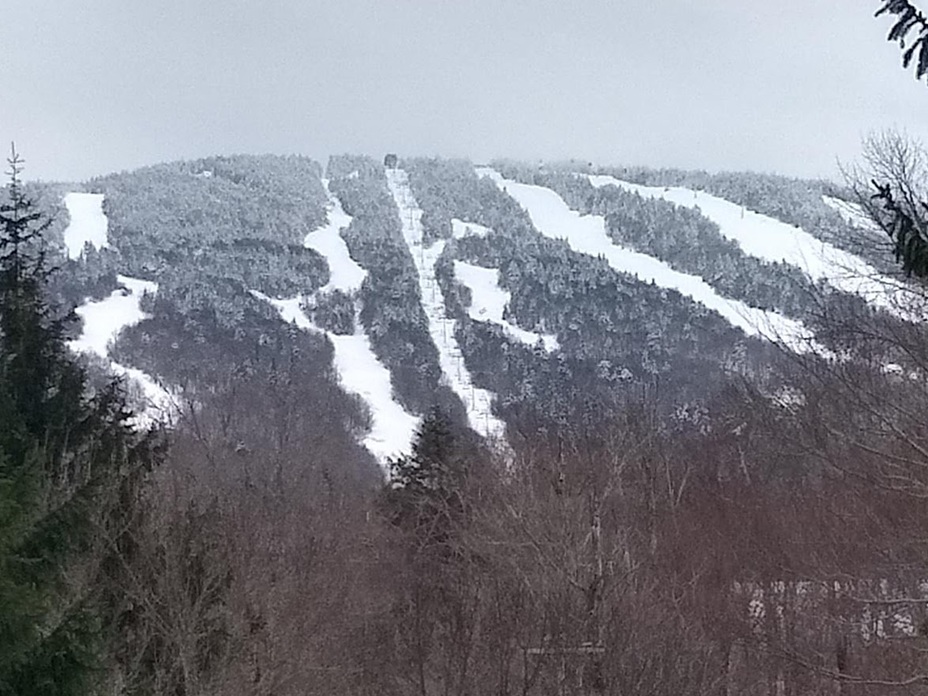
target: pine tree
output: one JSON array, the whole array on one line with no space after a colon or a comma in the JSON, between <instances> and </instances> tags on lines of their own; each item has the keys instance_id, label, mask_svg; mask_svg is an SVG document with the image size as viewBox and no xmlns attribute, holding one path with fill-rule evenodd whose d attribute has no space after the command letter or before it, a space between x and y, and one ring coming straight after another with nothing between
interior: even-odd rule
<instances>
[{"instance_id":1,"label":"pine tree","mask_svg":"<svg viewBox=\"0 0 928 696\"><path fill-rule=\"evenodd\" d=\"M875 223L892 239L896 261L900 262L907 276L913 276L922 280L928 279L928 204L922 200L915 200L907 196L911 183L908 171L902 170L902 180L879 181L875 179L871 181L874 191L871 198L882 210L873 217ZM916 79L921 80L928 76L928 20L922 11L907 0L881 0L881 6L875 16L888 15L894 16L894 21L886 40L898 42L903 52L903 67L908 68L914 64Z\"/></svg>"},{"instance_id":2,"label":"pine tree","mask_svg":"<svg viewBox=\"0 0 928 696\"><path fill-rule=\"evenodd\" d=\"M417 537L421 549L447 544L453 527L460 522L464 512L464 503L461 490L465 481L467 456L460 436L454 433L451 420L437 408L424 418L418 429L411 454L391 462L391 472L386 501L393 523L407 530Z\"/></svg>"},{"instance_id":3,"label":"pine tree","mask_svg":"<svg viewBox=\"0 0 928 696\"><path fill-rule=\"evenodd\" d=\"M881 0L881 6L874 16L889 14L895 16L894 23L887 36L887 41L898 42L903 52L903 66L908 69L914 62L916 78L920 80L928 74L928 20L920 10L907 0ZM911 40L910 35L914 29L917 38Z\"/></svg>"},{"instance_id":4,"label":"pine tree","mask_svg":"<svg viewBox=\"0 0 928 696\"><path fill-rule=\"evenodd\" d=\"M14 151L9 161L10 182L0 209L0 696L61 696L87 693L101 672L105 635L106 602L102 594L101 571L112 546L108 537L114 523L129 514L135 482L150 462L151 440L132 431L121 385L117 381L91 395L84 371L68 351L64 334L73 315L59 312L45 299L48 274L43 235L49 223L24 192L19 178L23 164Z\"/></svg>"}]
</instances>

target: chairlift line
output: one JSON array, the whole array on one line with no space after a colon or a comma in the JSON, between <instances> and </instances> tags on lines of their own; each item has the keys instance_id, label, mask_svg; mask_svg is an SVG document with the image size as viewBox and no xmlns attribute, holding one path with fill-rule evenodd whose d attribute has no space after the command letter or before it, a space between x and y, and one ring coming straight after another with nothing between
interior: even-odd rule
<instances>
[{"instance_id":1,"label":"chairlift line","mask_svg":"<svg viewBox=\"0 0 928 696\"><path fill-rule=\"evenodd\" d=\"M417 279L422 306L428 319L429 334L438 349L442 383L451 387L467 408L469 425L476 431L487 437L498 437L505 435L505 425L491 413L492 395L474 385L463 358L461 349L457 342L455 320L446 315L443 293L435 275L435 266L447 243L441 239L426 245L421 222L422 214L409 187L407 173L400 169L386 168L387 182L395 202L400 209L399 216L402 226L402 232L417 270Z\"/></svg>"}]
</instances>

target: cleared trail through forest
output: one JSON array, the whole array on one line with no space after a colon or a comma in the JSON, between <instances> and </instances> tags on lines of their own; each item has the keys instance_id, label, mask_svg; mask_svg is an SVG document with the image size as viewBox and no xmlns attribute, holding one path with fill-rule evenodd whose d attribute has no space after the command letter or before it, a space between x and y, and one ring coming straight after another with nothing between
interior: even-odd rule
<instances>
[{"instance_id":1,"label":"cleared trail through forest","mask_svg":"<svg viewBox=\"0 0 928 696\"><path fill-rule=\"evenodd\" d=\"M386 174L389 187L400 213L403 234L417 269L420 294L429 325L429 333L438 350L443 379L461 399L465 406L470 426L485 437L503 439L506 425L492 414L493 393L475 386L472 378L464 362L462 352L455 336L456 321L446 315L444 298L435 276L435 264L444 249L445 241L437 241L426 248L421 221L422 213L410 189L406 172L402 170L388 169Z\"/></svg>"},{"instance_id":2,"label":"cleared trail through forest","mask_svg":"<svg viewBox=\"0 0 928 696\"><path fill-rule=\"evenodd\" d=\"M774 312L751 307L742 302L721 296L701 277L679 272L660 260L615 244L608 235L603 216L583 215L571 209L557 193L545 187L525 184L505 179L496 171L488 168L477 168L477 176L488 177L527 211L536 229L546 237L565 241L573 251L596 257L602 256L616 271L632 275L646 282L653 282L660 287L673 289L715 311L746 334L780 342L797 352L815 351L824 352L823 348L815 342L813 333L801 323Z\"/></svg>"},{"instance_id":3,"label":"cleared trail through forest","mask_svg":"<svg viewBox=\"0 0 928 696\"><path fill-rule=\"evenodd\" d=\"M358 294L368 273L351 256L340 231L352 222L352 217L345 213L338 198L330 192L327 180L322 180L329 199L326 224L304 237L304 246L315 250L325 258L330 270L330 281L309 297L298 296L290 299L273 299L254 291L255 296L271 303L279 312L283 320L304 330L325 335L333 345L333 365L344 390L361 398L371 412L371 426L360 442L385 468L390 458L409 454L420 418L407 412L394 396L390 370L376 356L360 319L360 302ZM351 296L354 309L353 323L354 329L351 334L339 334L325 329L312 322L305 309L311 308L319 297L336 290Z\"/></svg>"},{"instance_id":4,"label":"cleared trail through forest","mask_svg":"<svg viewBox=\"0 0 928 696\"><path fill-rule=\"evenodd\" d=\"M83 324L80 336L69 342L69 347L76 352L93 354L106 361L112 371L139 385L143 402L143 411L138 417L144 423L171 417L175 409L175 399L149 375L140 370L122 365L109 357L109 346L119 335L123 329L138 323L148 317L139 306L144 293L155 294L159 288L156 283L120 275L117 279L122 288L113 291L109 297L99 301L89 300L76 308L76 314L81 317ZM64 200L71 220L63 235L69 258L78 260L87 242L99 249L108 246L108 221L103 211L103 195L72 192L65 195Z\"/></svg>"},{"instance_id":5,"label":"cleared trail through forest","mask_svg":"<svg viewBox=\"0 0 928 696\"><path fill-rule=\"evenodd\" d=\"M787 263L800 269L814 280L824 280L837 289L863 297L871 305L884 309L904 319L911 320L913 308L906 305L904 299L911 295L904 290L904 283L884 275L860 258L814 236L801 228L747 209L742 206L705 192L679 187L657 187L630 183L608 175L590 175L589 180L594 187L614 186L647 198L662 199L682 207L697 208L707 218L717 225L722 236L737 243L745 253L765 261ZM848 204L839 213L847 219L854 208ZM924 314L916 309L915 321ZM836 204L824 199L826 204L836 209ZM863 217L859 216L856 225L861 223Z\"/></svg>"}]
</instances>

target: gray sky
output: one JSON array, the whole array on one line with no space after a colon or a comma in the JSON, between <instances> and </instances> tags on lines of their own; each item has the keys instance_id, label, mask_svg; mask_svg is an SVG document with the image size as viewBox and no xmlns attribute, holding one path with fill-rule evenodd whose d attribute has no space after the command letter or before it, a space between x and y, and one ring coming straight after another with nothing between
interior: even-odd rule
<instances>
[{"instance_id":1,"label":"gray sky","mask_svg":"<svg viewBox=\"0 0 928 696\"><path fill-rule=\"evenodd\" d=\"M600 162L715 169L750 169L808 176L837 176L836 161L856 158L861 137L874 128L897 127L928 141L928 88L901 68L899 49L884 40L890 20L872 18L879 0L144 0L31 0L4 7L4 46L0 54L0 143L14 139L28 161L28 178L75 179L166 160L232 152L297 152L321 158L335 152L465 155L478 160L498 155L533 159L573 157Z\"/></svg>"}]
</instances>

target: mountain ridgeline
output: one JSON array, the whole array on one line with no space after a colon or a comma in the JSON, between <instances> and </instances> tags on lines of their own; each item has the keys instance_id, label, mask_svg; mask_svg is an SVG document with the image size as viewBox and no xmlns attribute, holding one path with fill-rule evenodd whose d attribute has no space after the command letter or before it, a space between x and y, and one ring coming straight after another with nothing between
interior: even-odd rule
<instances>
[{"instance_id":1,"label":"mountain ridgeline","mask_svg":"<svg viewBox=\"0 0 928 696\"><path fill-rule=\"evenodd\" d=\"M597 167L572 162L540 166L502 160L480 168L464 160L400 159L394 168L363 156L333 156L325 167L305 157L231 156L170 163L99 177L77 187L34 185L39 203L57 218L49 233L60 267L52 289L84 319L74 331L75 347L90 333L112 340L88 359L146 381L176 404L195 404L200 417L217 419L236 453L295 450L320 452L320 475L375 481L389 457L407 452L418 420L438 408L468 437L514 453L568 433L592 435L645 401L656 403L661 427L705 433L723 424L734 406L729 396L748 381L766 400L772 418L784 407L785 369L793 360L816 361L865 349L849 342L840 328L849 317L865 317L892 332L907 323L892 302L827 271L852 262L871 276L888 273L880 240L856 222L839 186L763 175ZM136 302L135 317L114 323L111 302ZM103 215L92 221L73 196L99 203ZM103 224L105 236L93 238L89 228ZM146 291L132 291L134 280L147 282Z\"/></svg>"}]
</instances>

